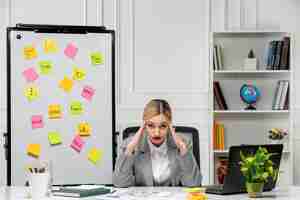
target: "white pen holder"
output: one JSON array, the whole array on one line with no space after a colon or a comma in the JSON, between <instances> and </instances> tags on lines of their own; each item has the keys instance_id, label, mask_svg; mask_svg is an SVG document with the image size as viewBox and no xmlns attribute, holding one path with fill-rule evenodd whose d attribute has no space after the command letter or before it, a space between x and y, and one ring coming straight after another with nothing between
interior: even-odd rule
<instances>
[{"instance_id":1,"label":"white pen holder","mask_svg":"<svg viewBox=\"0 0 300 200\"><path fill-rule=\"evenodd\" d=\"M33 200L40 200L46 197L47 197L49 187L50 177L50 173L46 172L42 173L29 173L29 192L32 199Z\"/></svg>"}]
</instances>

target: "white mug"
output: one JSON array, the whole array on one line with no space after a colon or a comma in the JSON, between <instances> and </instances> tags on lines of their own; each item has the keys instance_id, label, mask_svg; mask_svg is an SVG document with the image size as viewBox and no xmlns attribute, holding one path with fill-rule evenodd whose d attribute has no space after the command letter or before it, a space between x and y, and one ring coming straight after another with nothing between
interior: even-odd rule
<instances>
[{"instance_id":1,"label":"white mug","mask_svg":"<svg viewBox=\"0 0 300 200\"><path fill-rule=\"evenodd\" d=\"M49 172L45 172L43 173L30 173L29 175L30 195L32 199L33 200L40 200L46 197L47 197L49 188L50 177L50 173Z\"/></svg>"}]
</instances>

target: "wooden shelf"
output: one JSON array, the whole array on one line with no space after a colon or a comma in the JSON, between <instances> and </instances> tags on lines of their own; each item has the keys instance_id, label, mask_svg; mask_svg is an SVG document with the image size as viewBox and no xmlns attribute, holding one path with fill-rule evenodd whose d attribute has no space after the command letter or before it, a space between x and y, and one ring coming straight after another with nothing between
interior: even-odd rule
<instances>
[{"instance_id":1,"label":"wooden shelf","mask_svg":"<svg viewBox=\"0 0 300 200\"><path fill-rule=\"evenodd\" d=\"M254 114L270 114L285 113L289 113L289 110L214 110L214 113L217 114L249 114L247 113Z\"/></svg>"},{"instance_id":2,"label":"wooden shelf","mask_svg":"<svg viewBox=\"0 0 300 200\"><path fill-rule=\"evenodd\" d=\"M214 73L217 74L284 74L291 73L291 71L289 70L257 70L253 71L237 70L214 70Z\"/></svg>"},{"instance_id":3,"label":"wooden shelf","mask_svg":"<svg viewBox=\"0 0 300 200\"><path fill-rule=\"evenodd\" d=\"M214 150L214 153L217 154L228 154L229 152L229 150ZM284 154L286 154L290 153L290 151L283 151Z\"/></svg>"}]
</instances>

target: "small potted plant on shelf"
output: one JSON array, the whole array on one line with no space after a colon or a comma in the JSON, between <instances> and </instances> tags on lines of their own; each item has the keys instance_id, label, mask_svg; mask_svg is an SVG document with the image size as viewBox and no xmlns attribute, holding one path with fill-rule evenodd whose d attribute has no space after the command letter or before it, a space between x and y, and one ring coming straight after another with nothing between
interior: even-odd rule
<instances>
[{"instance_id":1,"label":"small potted plant on shelf","mask_svg":"<svg viewBox=\"0 0 300 200\"><path fill-rule=\"evenodd\" d=\"M268 131L268 137L270 141L269 142L269 143L274 144L283 144L285 150L287 149L288 141L287 136L288 138L288 130L279 128L272 128L272 129Z\"/></svg>"},{"instance_id":2,"label":"small potted plant on shelf","mask_svg":"<svg viewBox=\"0 0 300 200\"><path fill-rule=\"evenodd\" d=\"M240 169L244 177L245 177L246 187L249 197L254 198L259 197L262 195L264 184L270 178L276 179L278 169L274 169L273 164L273 163L270 159L270 157L275 154L269 153L268 152L266 148L259 147L255 154L245 155L242 151L240 152L241 160L240 165Z\"/></svg>"}]
</instances>

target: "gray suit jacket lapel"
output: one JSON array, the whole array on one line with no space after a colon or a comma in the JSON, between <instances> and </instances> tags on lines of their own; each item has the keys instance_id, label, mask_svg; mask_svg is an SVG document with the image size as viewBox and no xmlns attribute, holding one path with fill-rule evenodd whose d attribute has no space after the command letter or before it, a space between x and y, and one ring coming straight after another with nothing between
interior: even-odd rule
<instances>
[{"instance_id":1,"label":"gray suit jacket lapel","mask_svg":"<svg viewBox=\"0 0 300 200\"><path fill-rule=\"evenodd\" d=\"M144 173L146 184L147 185L153 186L154 185L153 180L153 176L152 163L150 153L150 148L147 141L147 134L144 133L144 136L142 141L140 144L140 153L141 151L140 157L141 161L140 163Z\"/></svg>"}]
</instances>

